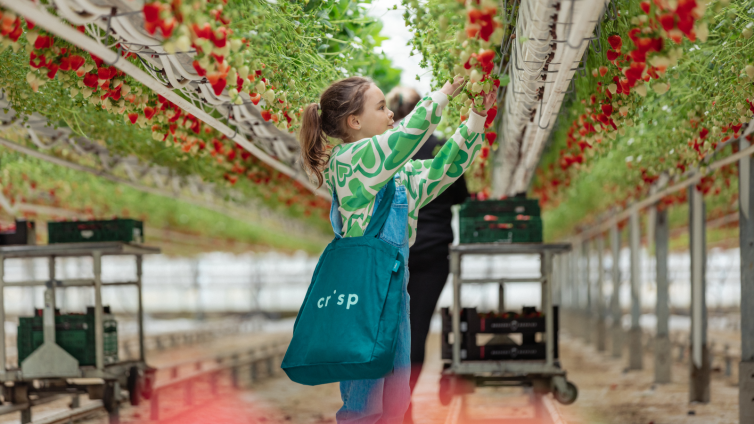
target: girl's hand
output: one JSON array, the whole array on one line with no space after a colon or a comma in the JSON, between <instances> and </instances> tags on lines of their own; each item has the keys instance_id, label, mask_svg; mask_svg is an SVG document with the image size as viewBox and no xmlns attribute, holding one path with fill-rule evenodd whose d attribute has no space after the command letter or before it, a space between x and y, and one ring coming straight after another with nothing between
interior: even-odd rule
<instances>
[{"instance_id":1,"label":"girl's hand","mask_svg":"<svg viewBox=\"0 0 754 424\"><path fill-rule=\"evenodd\" d=\"M496 87L492 90L484 95L484 100L482 105L483 111L480 111L473 108L473 112L481 116L487 116L487 112L495 105L497 99L497 95L498 87Z\"/></svg>"},{"instance_id":2,"label":"girl's hand","mask_svg":"<svg viewBox=\"0 0 754 424\"><path fill-rule=\"evenodd\" d=\"M450 98L452 98L459 94L460 92L459 88L462 86L465 80L463 77L458 76L454 78L453 84L446 82L442 89L440 91L445 94Z\"/></svg>"}]
</instances>

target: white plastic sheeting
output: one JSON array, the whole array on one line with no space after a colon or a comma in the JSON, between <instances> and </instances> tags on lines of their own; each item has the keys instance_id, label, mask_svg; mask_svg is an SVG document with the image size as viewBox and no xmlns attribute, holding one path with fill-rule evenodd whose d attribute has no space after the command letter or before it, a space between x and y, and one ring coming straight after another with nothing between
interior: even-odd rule
<instances>
[{"instance_id":1,"label":"white plastic sheeting","mask_svg":"<svg viewBox=\"0 0 754 424\"><path fill-rule=\"evenodd\" d=\"M235 255L223 253L211 253L194 259L169 257L161 255L144 257L144 305L147 313L247 312L258 309L269 311L296 311L303 299L318 258L301 254L293 256L273 253ZM707 281L707 304L709 309L737 307L740 303L740 257L738 249L723 250L713 249L708 252ZM466 278L503 277L536 277L539 271L539 259L535 256L513 256L506 258L481 256L464 256L462 267ZM672 308L687 309L690 302L690 266L688 253L672 253L669 258L670 299ZM34 307L42 307L42 289L6 287L6 311L11 315L31 313ZM497 309L497 284L473 284L462 287L462 305L487 310ZM540 294L539 284L520 283L506 285L506 308L515 311L523 306L539 306ZM41 279L47 277L47 263L43 260L27 261L9 258L6 262L6 277L9 282L32 278ZM128 287L105 287L103 291L104 305L110 305L117 313L133 313L136 309L135 289ZM641 299L644 309L653 310L656 299L656 286L654 278L654 260L642 249ZM58 305L65 311L82 311L93 302L91 289L68 288L58 291ZM103 262L104 282L135 277L135 264L132 258L104 257ZM58 259L57 274L59 278L91 277L91 260L87 258ZM619 295L621 305L626 309L630 306L628 248L621 252L620 264L622 280ZM612 265L610 255L605 256L605 301L613 294L609 270ZM448 283L440 298L439 307L451 306L452 294ZM591 280L596 288L597 275L596 258L592 258ZM585 305L585 289L580 297Z\"/></svg>"}]
</instances>

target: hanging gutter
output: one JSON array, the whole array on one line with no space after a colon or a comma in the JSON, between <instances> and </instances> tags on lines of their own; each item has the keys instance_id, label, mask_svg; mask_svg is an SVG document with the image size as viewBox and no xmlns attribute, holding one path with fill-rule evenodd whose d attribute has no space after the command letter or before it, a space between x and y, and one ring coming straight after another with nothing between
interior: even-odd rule
<instances>
[{"instance_id":1,"label":"hanging gutter","mask_svg":"<svg viewBox=\"0 0 754 424\"><path fill-rule=\"evenodd\" d=\"M511 85L508 89L505 100L505 113L501 122L502 130L501 148L496 152L493 176L493 197L510 196L526 192L550 134L563 101L571 85L576 71L583 67L580 63L593 37L593 33L606 6L606 0L523 0L519 10L514 47L511 60Z\"/></svg>"},{"instance_id":2,"label":"hanging gutter","mask_svg":"<svg viewBox=\"0 0 754 424\"><path fill-rule=\"evenodd\" d=\"M279 130L261 118L260 108L252 104L247 94L241 93L244 103L241 107L230 103L230 98L226 93L216 97L206 80L198 76L191 65L193 52L169 54L162 49L162 41L147 34L143 29L143 18L140 13L144 1L95 0L97 5L88 0L50 0L60 15L70 22L79 25L85 25L88 35L81 33L57 17L47 12L46 8L29 0L0 0L2 6L23 16L29 17L38 25L53 34L97 56L130 76L212 127L276 170L296 180L316 194L329 199L325 190L316 188L297 164L298 144L294 136ZM146 65L146 71L126 60L104 44L105 39L95 39L100 30L105 31L127 51L137 54ZM221 120L210 115L214 111L228 118ZM181 91L182 96L174 91Z\"/></svg>"},{"instance_id":3,"label":"hanging gutter","mask_svg":"<svg viewBox=\"0 0 754 424\"><path fill-rule=\"evenodd\" d=\"M0 109L7 110L7 114L0 112L0 131L15 127L27 132L36 149L6 139L0 136L0 146L48 162L77 171L88 173L115 183L124 185L142 192L170 198L208 209L221 214L244 221L255 220L264 224L296 233L317 237L321 235L301 222L293 219L286 219L256 199L251 199L234 190L218 192L215 184L203 182L198 176L177 176L168 168L144 163L132 156L125 157L114 154L105 147L84 137L77 136L68 127L54 128L45 117L36 113L31 114L25 123L20 119L20 115L13 109L13 105L4 98L0 98ZM44 152L59 146L69 148L81 157L88 157L102 166L95 168ZM4 199L0 198L0 207L10 211L9 205L2 205ZM234 200L237 204L223 200L227 196Z\"/></svg>"}]
</instances>

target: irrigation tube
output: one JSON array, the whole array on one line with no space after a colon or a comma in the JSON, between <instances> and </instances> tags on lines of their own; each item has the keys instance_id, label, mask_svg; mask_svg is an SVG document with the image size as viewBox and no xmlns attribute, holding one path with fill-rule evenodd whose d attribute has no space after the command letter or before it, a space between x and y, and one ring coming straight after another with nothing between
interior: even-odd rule
<instances>
[{"instance_id":1,"label":"irrigation tube","mask_svg":"<svg viewBox=\"0 0 754 424\"><path fill-rule=\"evenodd\" d=\"M685 180L665 188L637 202L620 212L616 213L610 218L575 236L573 240L583 241L591 239L598 234L606 231L612 226L628 218L633 211L638 211L653 205L663 198L674 192L681 190L699 182L703 176L701 173L697 172ZM711 171L719 169L727 165L754 154L754 145L747 148L709 165L709 170ZM754 125L753 121L750 125Z\"/></svg>"},{"instance_id":2,"label":"irrigation tube","mask_svg":"<svg viewBox=\"0 0 754 424\"><path fill-rule=\"evenodd\" d=\"M77 30L28 0L0 0L0 4L4 7L26 17L32 17L35 23L57 36L101 58L137 80L149 88L198 118L241 146L255 156L275 169L296 180L317 195L329 199L330 197L324 190L318 189L303 175L276 160L264 152L240 134L163 85L137 66L119 56L119 54L100 44L95 40Z\"/></svg>"}]
</instances>

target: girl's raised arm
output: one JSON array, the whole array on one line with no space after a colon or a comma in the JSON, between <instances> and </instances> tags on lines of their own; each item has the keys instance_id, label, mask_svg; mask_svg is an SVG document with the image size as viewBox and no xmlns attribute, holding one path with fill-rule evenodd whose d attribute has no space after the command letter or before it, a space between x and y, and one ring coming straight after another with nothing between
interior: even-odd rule
<instances>
[{"instance_id":1,"label":"girl's raised arm","mask_svg":"<svg viewBox=\"0 0 754 424\"><path fill-rule=\"evenodd\" d=\"M415 181L409 186L416 188L416 193L412 193L412 197L416 198L415 204L417 209L422 208L438 196L462 175L470 166L482 148L484 140L484 129L485 117L472 112L468 120L461 124L453 136L443 146L433 159L409 161L406 167L406 174Z\"/></svg>"},{"instance_id":2,"label":"girl's raised arm","mask_svg":"<svg viewBox=\"0 0 754 424\"><path fill-rule=\"evenodd\" d=\"M351 193L361 192L367 198L373 198L380 189L385 184L407 163L434 131L441 119L443 109L448 103L448 95L439 90L423 98L409 115L404 118L396 127L378 136L342 145L334 152L329 168L331 175L336 175L336 183L340 186L353 184L360 186L351 188Z\"/></svg>"}]
</instances>

